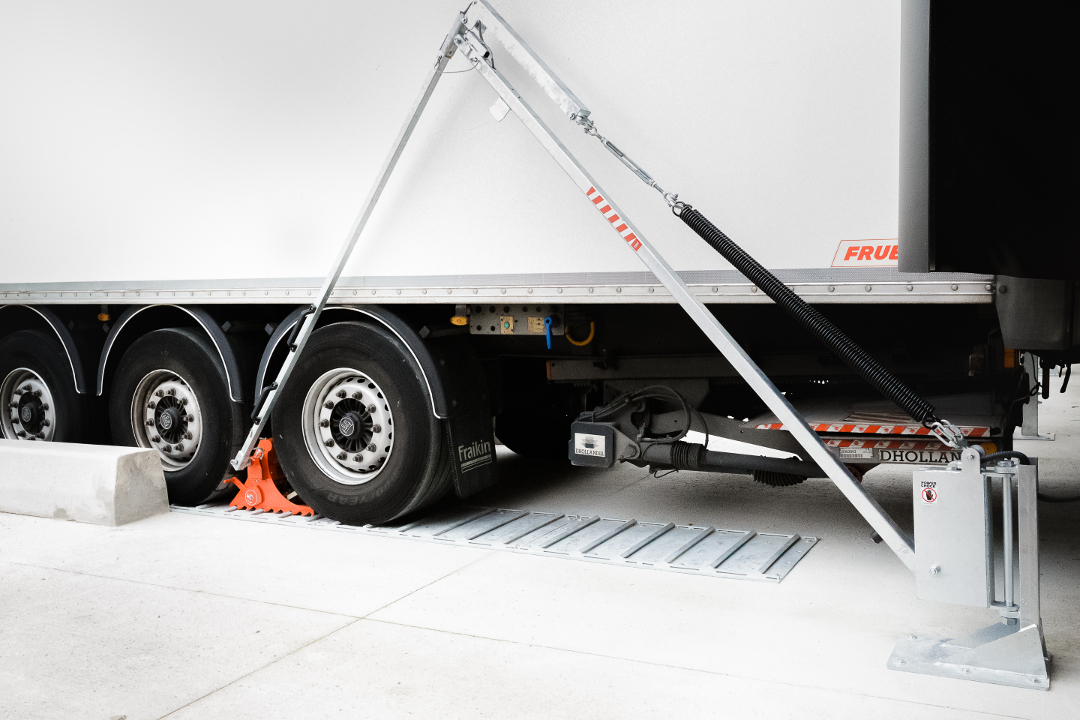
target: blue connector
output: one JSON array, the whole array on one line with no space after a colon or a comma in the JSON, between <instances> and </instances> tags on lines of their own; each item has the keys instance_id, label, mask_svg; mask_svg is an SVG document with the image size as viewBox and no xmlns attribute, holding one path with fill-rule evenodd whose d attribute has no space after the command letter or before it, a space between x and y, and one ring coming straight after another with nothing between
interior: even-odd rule
<instances>
[{"instance_id":1,"label":"blue connector","mask_svg":"<svg viewBox=\"0 0 1080 720\"><path fill-rule=\"evenodd\" d=\"M552 346L552 318L549 316L544 319L546 335L547 347L550 350Z\"/></svg>"}]
</instances>

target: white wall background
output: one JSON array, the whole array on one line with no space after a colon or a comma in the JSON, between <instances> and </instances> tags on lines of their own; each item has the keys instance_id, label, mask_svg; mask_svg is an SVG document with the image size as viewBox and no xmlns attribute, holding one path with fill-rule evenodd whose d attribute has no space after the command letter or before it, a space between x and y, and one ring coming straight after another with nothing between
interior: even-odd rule
<instances>
[{"instance_id":1,"label":"white wall background","mask_svg":"<svg viewBox=\"0 0 1080 720\"><path fill-rule=\"evenodd\" d=\"M376 174L462 0L258 2L229 1L0 2L0 283L323 276ZM840 240L897 236L899 0L532 1L497 0L494 5L590 108L600 131L772 269L828 267ZM638 270L644 269L513 116L497 124L487 112L496 95L475 72L445 76L345 275L381 275ZM513 82L678 270L728 267L670 214L662 201L556 110L496 46L496 60ZM467 69L464 58L455 58L449 70Z\"/></svg>"}]
</instances>

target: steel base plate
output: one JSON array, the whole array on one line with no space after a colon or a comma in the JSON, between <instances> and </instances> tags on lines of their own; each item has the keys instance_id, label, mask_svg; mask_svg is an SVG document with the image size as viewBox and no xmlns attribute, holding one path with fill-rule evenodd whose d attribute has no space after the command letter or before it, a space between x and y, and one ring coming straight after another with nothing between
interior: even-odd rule
<instances>
[{"instance_id":1,"label":"steel base plate","mask_svg":"<svg viewBox=\"0 0 1080 720\"><path fill-rule=\"evenodd\" d=\"M1050 686L1042 640L1038 626L1033 624L1023 627L999 623L958 639L943 639L914 635L908 635L897 642L887 664L888 669L1047 691Z\"/></svg>"},{"instance_id":2,"label":"steel base plate","mask_svg":"<svg viewBox=\"0 0 1080 720\"><path fill-rule=\"evenodd\" d=\"M658 523L564 514L468 506L451 508L406 524L354 527L316 515L310 518L236 509L227 505L201 505L194 508L171 506L172 511L215 517L450 544L697 575L779 583L818 541L814 537Z\"/></svg>"}]
</instances>

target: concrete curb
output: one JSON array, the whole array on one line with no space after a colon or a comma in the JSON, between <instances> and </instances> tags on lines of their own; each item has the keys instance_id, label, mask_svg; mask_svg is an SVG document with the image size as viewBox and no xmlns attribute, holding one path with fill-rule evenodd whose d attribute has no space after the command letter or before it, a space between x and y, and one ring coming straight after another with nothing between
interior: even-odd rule
<instances>
[{"instance_id":1,"label":"concrete curb","mask_svg":"<svg viewBox=\"0 0 1080 720\"><path fill-rule=\"evenodd\" d=\"M112 526L120 525L169 511L166 486L158 454L150 449L12 440L0 440L0 512L28 515Z\"/></svg>"}]
</instances>

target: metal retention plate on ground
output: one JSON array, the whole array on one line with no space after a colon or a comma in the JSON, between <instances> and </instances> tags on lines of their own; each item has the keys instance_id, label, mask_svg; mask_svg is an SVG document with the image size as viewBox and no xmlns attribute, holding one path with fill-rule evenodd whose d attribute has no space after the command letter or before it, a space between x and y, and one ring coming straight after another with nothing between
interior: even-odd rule
<instances>
[{"instance_id":1,"label":"metal retention plate on ground","mask_svg":"<svg viewBox=\"0 0 1080 720\"><path fill-rule=\"evenodd\" d=\"M818 538L708 527L657 523L586 516L467 506L450 508L406 524L358 527L341 524L317 515L311 518L243 510L224 505L201 505L194 508L171 506L172 511L192 514L450 544L708 576L779 583L816 543Z\"/></svg>"}]
</instances>

